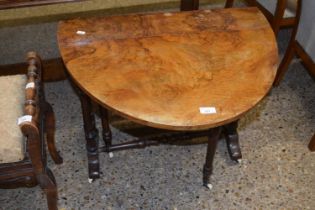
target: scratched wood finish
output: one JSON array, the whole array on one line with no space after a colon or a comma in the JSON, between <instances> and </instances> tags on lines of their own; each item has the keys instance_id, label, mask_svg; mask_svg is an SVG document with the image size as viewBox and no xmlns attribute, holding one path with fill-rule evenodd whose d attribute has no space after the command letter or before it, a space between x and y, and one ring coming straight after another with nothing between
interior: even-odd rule
<instances>
[{"instance_id":1,"label":"scratched wood finish","mask_svg":"<svg viewBox=\"0 0 315 210\"><path fill-rule=\"evenodd\" d=\"M272 30L264 16L256 8L204 10L185 12L150 14L135 14L131 15L71 20L60 22L58 32L58 41L61 54L70 75L76 84L89 96L103 106L124 116L131 120L154 127L175 130L201 130L222 125L236 120L258 103L268 92L274 80L278 59L276 42ZM206 115L200 114L199 107L215 107L218 113ZM85 31L85 34L77 34L77 31Z\"/></svg>"}]
</instances>

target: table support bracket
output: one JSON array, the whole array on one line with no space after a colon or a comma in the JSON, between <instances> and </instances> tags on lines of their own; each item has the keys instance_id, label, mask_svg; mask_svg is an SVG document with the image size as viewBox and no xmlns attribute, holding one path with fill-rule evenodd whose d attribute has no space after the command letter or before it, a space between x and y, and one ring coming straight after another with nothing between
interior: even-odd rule
<instances>
[{"instance_id":1,"label":"table support bracket","mask_svg":"<svg viewBox=\"0 0 315 210\"><path fill-rule=\"evenodd\" d=\"M175 132L158 134L153 136L147 136L140 139L137 139L119 144L112 145L108 146L105 143L105 146L99 148L99 152L111 152L119 150L131 149L138 148L144 148L148 146L155 146L159 145L163 143L168 144L172 144L176 143L176 140L182 140L180 141L188 140L194 138L205 136L209 134L209 130L204 130L206 131L190 132Z\"/></svg>"},{"instance_id":2,"label":"table support bracket","mask_svg":"<svg viewBox=\"0 0 315 210\"><path fill-rule=\"evenodd\" d=\"M239 161L241 158L241 153L239 145L239 141L237 131L238 122L236 121L226 125L202 131L180 132L176 132L172 131L167 133L161 133L156 135L148 136L118 144L112 144L112 135L109 124L108 110L100 106L100 114L102 122L102 136L105 144L101 147L98 147L98 132L95 126L95 121L94 114L92 111L91 99L86 95L79 90L79 95L81 102L84 124L84 128L87 142L86 145L88 158L89 174L89 178L92 179L99 178L100 174L98 152L111 152L121 150L139 148L144 148L148 146L156 146L162 143L171 144L176 144L176 140L182 141L204 136L208 136L208 142L206 158L203 170L203 185L211 189L210 179L213 169L213 161L217 143L222 132L224 133L226 140L229 153L232 160Z\"/></svg>"}]
</instances>

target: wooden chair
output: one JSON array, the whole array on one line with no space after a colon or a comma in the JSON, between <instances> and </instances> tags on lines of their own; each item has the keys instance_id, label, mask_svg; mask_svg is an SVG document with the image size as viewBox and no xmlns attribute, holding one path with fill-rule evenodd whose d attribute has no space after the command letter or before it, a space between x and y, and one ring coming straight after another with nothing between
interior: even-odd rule
<instances>
[{"instance_id":1,"label":"wooden chair","mask_svg":"<svg viewBox=\"0 0 315 210\"><path fill-rule=\"evenodd\" d=\"M276 37L281 27L292 27L297 24L296 23L296 17L297 1L299 0L277 0L279 1L271 0L245 0L246 3L250 6L254 6L259 8L264 14L270 23L273 29ZM226 0L225 8L231 7L233 6L234 0Z\"/></svg>"},{"instance_id":2,"label":"wooden chair","mask_svg":"<svg viewBox=\"0 0 315 210\"><path fill-rule=\"evenodd\" d=\"M50 210L57 210L57 191L55 179L51 171L47 166L46 162L45 137L47 138L48 149L55 163L62 164L62 159L56 151L54 139L54 132L55 120L53 110L49 103L46 102L44 92L42 80L42 75L41 60L34 52L30 52L27 57L28 65L27 78L23 75L6 76L0 77L0 84L2 96L0 101L1 109L0 113L2 125L0 127L1 136L0 141L0 188L5 188L32 187L38 185L44 190L47 196L48 206ZM18 126L16 122L18 118Z\"/></svg>"},{"instance_id":3,"label":"wooden chair","mask_svg":"<svg viewBox=\"0 0 315 210\"><path fill-rule=\"evenodd\" d=\"M314 11L315 5L315 0L303 0L299 2L297 13L298 23L294 29L288 48L282 61L279 66L274 84L274 86L278 86L285 74L288 69L290 63L295 55L301 58L302 61L311 75L315 76L315 24L314 26L315 15ZM315 151L315 133L309 144L309 148L311 151Z\"/></svg>"}]
</instances>

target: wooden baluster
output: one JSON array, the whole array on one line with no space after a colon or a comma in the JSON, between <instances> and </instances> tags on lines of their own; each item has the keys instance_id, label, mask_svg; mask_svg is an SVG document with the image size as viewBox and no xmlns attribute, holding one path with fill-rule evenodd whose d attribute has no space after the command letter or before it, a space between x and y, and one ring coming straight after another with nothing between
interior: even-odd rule
<instances>
[{"instance_id":1,"label":"wooden baluster","mask_svg":"<svg viewBox=\"0 0 315 210\"><path fill-rule=\"evenodd\" d=\"M98 132L97 128L96 130L94 113L92 111L92 104L91 100L88 96L78 89L77 88L78 91L81 103L82 112L84 124L84 128L86 141L86 145L88 158L89 178L91 179L95 179L100 177L99 165L98 148Z\"/></svg>"}]
</instances>

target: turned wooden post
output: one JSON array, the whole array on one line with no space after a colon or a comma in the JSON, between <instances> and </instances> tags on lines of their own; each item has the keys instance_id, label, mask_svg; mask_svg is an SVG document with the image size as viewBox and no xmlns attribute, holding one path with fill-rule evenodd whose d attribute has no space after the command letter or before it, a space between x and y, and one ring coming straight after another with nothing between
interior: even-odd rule
<instances>
[{"instance_id":1,"label":"turned wooden post","mask_svg":"<svg viewBox=\"0 0 315 210\"><path fill-rule=\"evenodd\" d=\"M81 103L82 113L83 117L84 127L86 142L86 146L88 158L89 178L91 179L95 179L100 177L99 165L98 148L98 131L96 128L95 123L95 119L94 114L92 110L92 103L90 98L80 90L78 88L78 91Z\"/></svg>"},{"instance_id":2,"label":"turned wooden post","mask_svg":"<svg viewBox=\"0 0 315 210\"><path fill-rule=\"evenodd\" d=\"M203 185L211 190L212 186L210 183L210 177L212 173L213 169L213 161L216 150L217 143L221 133L221 127L217 127L210 130L208 138L208 143L206 157L206 161L203 170Z\"/></svg>"},{"instance_id":3,"label":"turned wooden post","mask_svg":"<svg viewBox=\"0 0 315 210\"><path fill-rule=\"evenodd\" d=\"M108 110L105 108L101 106L99 106L101 119L102 123L102 134L103 140L105 144L105 147L109 148L112 144L112 134L109 125L109 121Z\"/></svg>"}]
</instances>

